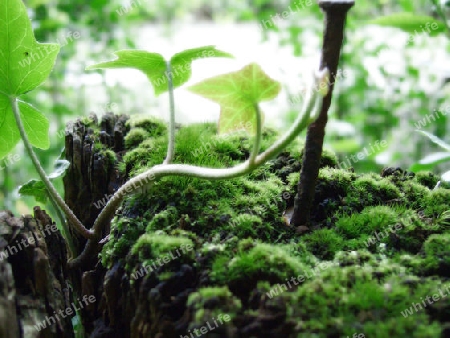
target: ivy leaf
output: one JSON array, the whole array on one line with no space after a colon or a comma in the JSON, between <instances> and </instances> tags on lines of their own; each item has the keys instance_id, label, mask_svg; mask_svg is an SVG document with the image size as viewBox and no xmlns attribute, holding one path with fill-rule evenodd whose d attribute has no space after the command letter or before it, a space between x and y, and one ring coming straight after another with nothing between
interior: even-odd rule
<instances>
[{"instance_id":1,"label":"ivy leaf","mask_svg":"<svg viewBox=\"0 0 450 338\"><path fill-rule=\"evenodd\" d=\"M45 204L48 200L49 197L47 189L43 182L39 180L32 179L23 185L19 187L19 193L23 196L31 196L35 198L39 202ZM69 167L70 166L70 162L66 160L55 160L55 170L47 177L52 180L62 176Z\"/></svg>"},{"instance_id":2,"label":"ivy leaf","mask_svg":"<svg viewBox=\"0 0 450 338\"><path fill-rule=\"evenodd\" d=\"M156 96L168 91L168 77L166 61L161 54L148 52L143 50L120 50L113 54L118 57L114 60L100 63L86 67L86 70L116 68L131 68L139 70L144 73L152 84ZM208 57L231 57L231 55L216 49L214 46L207 46L186 50L176 54L170 60L174 89L188 81L191 75L191 62L197 59Z\"/></svg>"},{"instance_id":3,"label":"ivy leaf","mask_svg":"<svg viewBox=\"0 0 450 338\"><path fill-rule=\"evenodd\" d=\"M188 81L191 76L191 65L194 60L203 58L212 57L228 57L232 58L233 56L230 54L216 49L215 46L205 46L192 49L188 49L176 54L172 57L170 61L173 81L174 88L178 87L182 85Z\"/></svg>"},{"instance_id":4,"label":"ivy leaf","mask_svg":"<svg viewBox=\"0 0 450 338\"><path fill-rule=\"evenodd\" d=\"M226 133L241 129L254 133L256 130L256 107L259 102L272 99L276 97L281 89L280 83L272 79L263 71L259 65L252 63L238 71L214 77L203 81L188 88L192 92L198 94L220 104L221 109L219 121L219 133Z\"/></svg>"},{"instance_id":5,"label":"ivy leaf","mask_svg":"<svg viewBox=\"0 0 450 338\"><path fill-rule=\"evenodd\" d=\"M142 71L147 77L153 86L154 87L155 95L157 96L167 90L166 62L163 57L163 56L157 53L152 53L142 50L123 50L112 53L118 58L111 61L103 62L93 65L87 67L86 70L117 68L133 68Z\"/></svg>"},{"instance_id":6,"label":"ivy leaf","mask_svg":"<svg viewBox=\"0 0 450 338\"><path fill-rule=\"evenodd\" d=\"M430 36L434 36L445 31L446 27L444 23L429 16L419 15L407 12L402 13L396 13L380 17L369 21L369 24L375 24L380 26L384 26L398 28L402 30L407 33L426 34Z\"/></svg>"},{"instance_id":7,"label":"ivy leaf","mask_svg":"<svg viewBox=\"0 0 450 338\"><path fill-rule=\"evenodd\" d=\"M36 180L32 179L23 185L19 187L19 191L20 195L25 196L31 196L35 198L37 202L43 203L44 204L47 202L48 198L48 193L46 188L43 182L39 180Z\"/></svg>"},{"instance_id":8,"label":"ivy leaf","mask_svg":"<svg viewBox=\"0 0 450 338\"><path fill-rule=\"evenodd\" d=\"M11 151L20 139L20 135L15 121L10 103L9 97L17 97L32 90L44 82L50 74L60 48L58 44L39 44L35 39L25 5L19 0L1 0L0 5L0 159ZM30 139L31 144L39 148L45 148L49 147L48 132L48 121L44 116L31 106L23 102L18 102L21 110L21 116L25 125L25 130Z\"/></svg>"}]
</instances>

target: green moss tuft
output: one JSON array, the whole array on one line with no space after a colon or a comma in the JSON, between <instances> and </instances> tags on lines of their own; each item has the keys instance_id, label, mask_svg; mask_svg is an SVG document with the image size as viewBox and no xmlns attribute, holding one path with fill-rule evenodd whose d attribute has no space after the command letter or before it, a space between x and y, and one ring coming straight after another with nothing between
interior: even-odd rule
<instances>
[{"instance_id":1,"label":"green moss tuft","mask_svg":"<svg viewBox=\"0 0 450 338\"><path fill-rule=\"evenodd\" d=\"M344 241L343 237L338 234L333 230L329 229L320 229L313 232L302 237L302 240L306 245L309 251L319 258L328 260L332 259L337 251L342 250L344 245Z\"/></svg>"},{"instance_id":2,"label":"green moss tuft","mask_svg":"<svg viewBox=\"0 0 450 338\"><path fill-rule=\"evenodd\" d=\"M145 129L141 128L134 128L130 130L130 131L126 136L124 140L126 149L130 149L136 147L146 139L148 138L149 134Z\"/></svg>"}]
</instances>

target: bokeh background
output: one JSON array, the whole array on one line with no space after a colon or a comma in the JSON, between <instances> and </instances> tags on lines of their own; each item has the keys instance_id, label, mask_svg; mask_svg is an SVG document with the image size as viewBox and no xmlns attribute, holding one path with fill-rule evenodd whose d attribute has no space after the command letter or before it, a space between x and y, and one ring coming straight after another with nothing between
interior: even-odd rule
<instances>
[{"instance_id":1,"label":"bokeh background","mask_svg":"<svg viewBox=\"0 0 450 338\"><path fill-rule=\"evenodd\" d=\"M188 123L219 120L219 106L183 89L203 79L238 69L251 62L257 62L272 77L282 83L284 89L275 100L262 104L266 125L282 131L287 129L299 111L305 88L311 80L312 70L318 67L324 16L314 0L136 0L132 1L108 0L26 0L28 10L39 42L59 42L62 47L53 72L45 85L23 97L48 116L51 122L51 149L37 152L47 172L51 172L64 147L64 130L66 122L93 112L100 116L110 111L121 114L148 114L168 119L168 93L155 97L151 86L144 75L135 70L84 71L86 66L113 58L112 52L123 49L145 49L168 57L187 48L211 45L234 55L234 59L211 58L195 61L192 67L193 76L187 84L175 91L177 122ZM378 172L386 166L407 168L438 148L430 140L414 130L423 129L450 143L450 88L449 35L445 33L433 37L422 31L412 34L393 28L376 26L369 22L375 18L398 12L410 12L442 19L433 0L356 0L356 5L349 13L344 47L339 68L342 74L336 84L326 138L326 147L336 152L342 162L366 148L371 155L351 163L356 172ZM23 145L19 143L9 159L0 160L0 209L7 208L18 214L31 213L33 205L39 204L32 197L19 196L17 187L38 176L24 152ZM436 173L449 171L449 162L430 167ZM55 184L62 194L62 183L60 178ZM285 11L290 13L282 18Z\"/></svg>"}]
</instances>

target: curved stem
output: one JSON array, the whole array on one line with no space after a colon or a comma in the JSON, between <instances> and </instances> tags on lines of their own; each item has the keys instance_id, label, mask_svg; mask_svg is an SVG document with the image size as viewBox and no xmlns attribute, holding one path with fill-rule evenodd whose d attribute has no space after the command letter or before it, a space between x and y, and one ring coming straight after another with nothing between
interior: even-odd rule
<instances>
[{"instance_id":1,"label":"curved stem","mask_svg":"<svg viewBox=\"0 0 450 338\"><path fill-rule=\"evenodd\" d=\"M51 198L54 202L57 205L63 210L70 222L78 232L86 238L93 238L94 233L84 227L64 201L48 178L37 157L33 150L25 131L20 115L20 112L16 97L11 96L10 101L16 122L18 128L26 150L34 165L41 179L45 185Z\"/></svg>"},{"instance_id":2,"label":"curved stem","mask_svg":"<svg viewBox=\"0 0 450 338\"><path fill-rule=\"evenodd\" d=\"M313 91L305 102L301 112L291 128L273 145L259 156L255 156L251 161L252 156L245 162L230 168L216 169L218 168L207 168L184 164L165 164L157 165L133 178L120 187L107 203L98 216L93 226L94 234L95 238L88 241L84 250L77 258L69 262L69 266L72 268L78 267L83 262L96 252L100 235L105 225L113 219L115 211L126 195L139 191L143 191L145 187L151 184L155 180L169 175L186 176L214 180L233 178L247 174L278 154L309 124L311 111L317 104L318 95ZM259 146L254 146L252 154L259 152ZM317 76L315 82L319 81ZM255 143L258 143L258 137Z\"/></svg>"},{"instance_id":3,"label":"curved stem","mask_svg":"<svg viewBox=\"0 0 450 338\"><path fill-rule=\"evenodd\" d=\"M166 70L168 81L169 102L170 104L170 115L169 119L168 146L167 155L163 163L168 164L172 162L174 156L175 140L175 114L174 93L173 80L170 61L166 61Z\"/></svg>"},{"instance_id":4,"label":"curved stem","mask_svg":"<svg viewBox=\"0 0 450 338\"><path fill-rule=\"evenodd\" d=\"M262 136L262 119L261 112L258 105L256 104L255 103L256 119L256 134L253 149L250 155L249 160L250 165L253 165L258 154L260 149Z\"/></svg>"}]
</instances>

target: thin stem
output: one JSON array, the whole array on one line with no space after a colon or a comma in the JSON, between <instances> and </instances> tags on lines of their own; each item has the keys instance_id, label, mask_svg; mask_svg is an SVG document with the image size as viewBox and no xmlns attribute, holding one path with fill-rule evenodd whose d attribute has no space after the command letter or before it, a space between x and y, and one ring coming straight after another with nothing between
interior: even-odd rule
<instances>
[{"instance_id":1,"label":"thin stem","mask_svg":"<svg viewBox=\"0 0 450 338\"><path fill-rule=\"evenodd\" d=\"M168 137L168 146L167 155L163 163L164 164L168 164L172 162L174 156L175 140L175 114L174 93L173 80L172 76L171 67L170 61L167 61L166 64L168 83L169 98L170 108L169 127Z\"/></svg>"},{"instance_id":2,"label":"thin stem","mask_svg":"<svg viewBox=\"0 0 450 338\"><path fill-rule=\"evenodd\" d=\"M258 154L260 149L262 136L262 119L261 112L258 105L256 104L255 103L256 119L256 134L253 149L250 155L249 160L250 165L253 165Z\"/></svg>"},{"instance_id":3,"label":"thin stem","mask_svg":"<svg viewBox=\"0 0 450 338\"><path fill-rule=\"evenodd\" d=\"M67 243L69 251L71 257L75 257L75 256L77 252L72 238L70 234L70 231L67 224L66 225L66 220L61 212L60 208L57 205L54 200L49 196L50 197L50 201L61 223L62 230L65 240Z\"/></svg>"},{"instance_id":4,"label":"thin stem","mask_svg":"<svg viewBox=\"0 0 450 338\"><path fill-rule=\"evenodd\" d=\"M96 253L99 238L102 231L106 224L111 221L114 216L115 211L123 200L125 196L133 192L142 191L156 180L169 175L186 176L214 180L232 178L244 175L252 171L279 153L307 126L310 121L311 110L317 105L317 94L313 91L304 104L304 107L291 128L271 147L251 161L250 158L245 162L230 168L216 169L218 168L207 168L184 164L165 164L157 165L145 172L131 179L119 188L107 203L98 216L93 226L94 234L95 238L88 241L84 250L78 257L69 262L69 266L73 268L77 267ZM316 83L320 80L316 77Z\"/></svg>"},{"instance_id":5,"label":"thin stem","mask_svg":"<svg viewBox=\"0 0 450 338\"><path fill-rule=\"evenodd\" d=\"M20 112L16 97L11 96L10 101L16 122L18 128L26 150L34 165L41 179L45 185L48 191L50 198L53 199L54 203L60 207L64 212L68 218L71 223L78 232L86 238L93 238L94 233L84 227L64 201L48 178L37 157L33 150L32 146L27 136L20 116Z\"/></svg>"}]
</instances>

